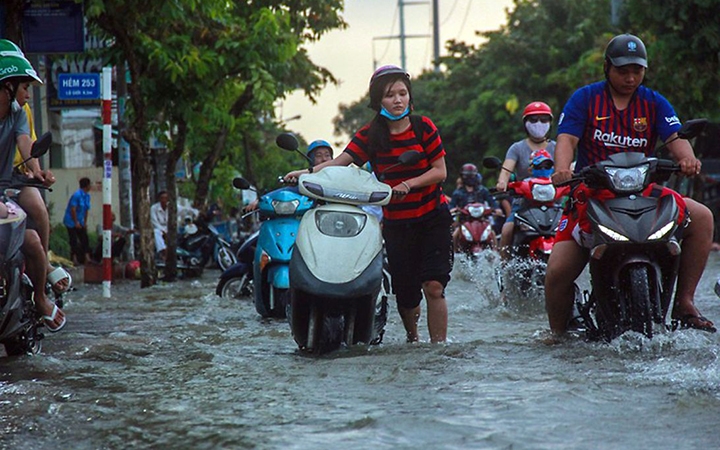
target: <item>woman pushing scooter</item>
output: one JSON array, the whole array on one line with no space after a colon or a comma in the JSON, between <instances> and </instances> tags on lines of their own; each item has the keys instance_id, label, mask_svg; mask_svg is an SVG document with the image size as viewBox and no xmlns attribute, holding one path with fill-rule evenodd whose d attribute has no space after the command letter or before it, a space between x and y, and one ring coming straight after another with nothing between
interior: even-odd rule
<instances>
[{"instance_id":1,"label":"woman pushing scooter","mask_svg":"<svg viewBox=\"0 0 720 450\"><path fill-rule=\"evenodd\" d=\"M340 155L311 169L290 172L284 178L289 182L296 182L300 175L333 166L346 166L352 163L361 166L369 160L374 172L384 175L383 182L392 187L393 197L389 204L383 207L383 232L393 286L408 342L419 341L418 327L423 293L427 301L428 328L431 342L444 342L447 337L447 307L444 290L449 281L453 260L451 227L452 219L440 185L446 179L445 153L437 128L428 117L411 116L412 104L411 85L408 73L396 66L383 66L374 72L370 81L370 107L377 113L371 121L360 129ZM412 150L420 151L425 157L413 165L399 165L399 155Z\"/></svg>"}]
</instances>

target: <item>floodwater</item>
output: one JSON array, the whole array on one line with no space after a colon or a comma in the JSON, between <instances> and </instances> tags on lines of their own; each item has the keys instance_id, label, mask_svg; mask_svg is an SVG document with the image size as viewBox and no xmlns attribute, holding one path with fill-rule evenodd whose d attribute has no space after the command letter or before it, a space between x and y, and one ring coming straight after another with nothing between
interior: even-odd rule
<instances>
[{"instance_id":1,"label":"floodwater","mask_svg":"<svg viewBox=\"0 0 720 450\"><path fill-rule=\"evenodd\" d=\"M299 355L286 322L259 319L250 300L229 301L213 294L218 271L208 270L203 277L140 290L136 281L114 283L111 300L103 298L101 286L80 284L68 297L68 324L60 334L47 336L42 354L0 360L0 449L35 448L92 449L162 448L183 449L557 449L720 448L720 335L691 330L660 334L651 341L631 333L607 345L574 339L559 345L546 345L547 323L539 298L508 298L509 306L500 302L492 268L486 263L475 265L459 261L447 292L450 317L449 344L405 344L402 326L393 305L384 341L379 347L344 349L322 358ZM720 266L720 255L713 253L696 301L703 314L720 324L720 301L712 291Z\"/></svg>"}]
</instances>

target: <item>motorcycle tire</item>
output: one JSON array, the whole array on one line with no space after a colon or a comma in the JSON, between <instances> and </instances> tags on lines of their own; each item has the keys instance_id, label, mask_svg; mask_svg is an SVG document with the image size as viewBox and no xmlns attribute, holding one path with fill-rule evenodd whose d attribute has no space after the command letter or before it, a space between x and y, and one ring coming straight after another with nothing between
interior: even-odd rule
<instances>
[{"instance_id":1,"label":"motorcycle tire","mask_svg":"<svg viewBox=\"0 0 720 450\"><path fill-rule=\"evenodd\" d=\"M269 304L270 316L277 318L286 318L287 307L289 300L289 293L288 289L283 289L272 287L272 294L273 296L272 301L268 298Z\"/></svg>"},{"instance_id":2,"label":"motorcycle tire","mask_svg":"<svg viewBox=\"0 0 720 450\"><path fill-rule=\"evenodd\" d=\"M245 297L251 296L253 292L252 289L252 281L249 277L249 274L245 273L240 277L235 277L220 281L217 291L221 297L229 299L239 299Z\"/></svg>"},{"instance_id":3,"label":"motorcycle tire","mask_svg":"<svg viewBox=\"0 0 720 450\"><path fill-rule=\"evenodd\" d=\"M630 307L630 329L636 332L641 333L651 339L653 335L653 325L652 290L647 269L645 266L637 266L630 269L628 275L629 281L628 304Z\"/></svg>"}]
</instances>

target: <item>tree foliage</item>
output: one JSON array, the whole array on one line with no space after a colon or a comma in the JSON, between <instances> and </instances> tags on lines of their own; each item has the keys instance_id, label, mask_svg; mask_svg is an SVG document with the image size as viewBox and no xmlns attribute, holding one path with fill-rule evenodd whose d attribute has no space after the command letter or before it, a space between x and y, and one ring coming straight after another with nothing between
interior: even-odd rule
<instances>
[{"instance_id":1,"label":"tree foliage","mask_svg":"<svg viewBox=\"0 0 720 450\"><path fill-rule=\"evenodd\" d=\"M140 190L138 213L141 240L142 286L155 284L152 236L149 220L151 154L147 144L151 134L166 136L169 153L166 174L170 197L169 222L175 221L174 164L182 155L193 161L204 161L197 181L196 194L202 203L207 196L214 169L225 154L238 155L244 151L245 158L227 159L252 173L253 138L261 120L271 117L274 101L291 91L301 89L312 99L324 84L335 81L329 71L314 64L301 47L301 43L318 39L327 31L345 25L339 14L343 0L246 1L196 0L157 0L152 2L133 0L85 0L86 14L93 30L112 44L103 52L111 62L126 61L131 77L128 127L123 134L131 145L136 188ZM174 227L170 227L168 258L174 262ZM189 148L186 143L208 143L208 145ZM233 150L226 152L229 142L233 144Z\"/></svg>"}]
</instances>

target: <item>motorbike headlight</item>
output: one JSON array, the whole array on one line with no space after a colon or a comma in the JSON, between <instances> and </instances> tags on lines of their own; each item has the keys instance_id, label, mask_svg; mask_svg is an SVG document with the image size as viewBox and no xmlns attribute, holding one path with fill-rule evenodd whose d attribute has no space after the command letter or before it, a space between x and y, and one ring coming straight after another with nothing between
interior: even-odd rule
<instances>
[{"instance_id":1,"label":"motorbike headlight","mask_svg":"<svg viewBox=\"0 0 720 450\"><path fill-rule=\"evenodd\" d=\"M479 218L483 216L485 210L485 206L483 205L479 205L475 206L469 206L468 209L469 214L474 218Z\"/></svg>"},{"instance_id":2,"label":"motorbike headlight","mask_svg":"<svg viewBox=\"0 0 720 450\"><path fill-rule=\"evenodd\" d=\"M552 201L555 197L556 191L555 187L551 184L535 184L532 188L532 196L535 201L544 202L548 202Z\"/></svg>"},{"instance_id":3,"label":"motorbike headlight","mask_svg":"<svg viewBox=\"0 0 720 450\"><path fill-rule=\"evenodd\" d=\"M318 211L315 215L316 226L325 235L336 237L352 237L358 235L363 229L366 223L367 216L363 214L323 211Z\"/></svg>"},{"instance_id":4,"label":"motorbike headlight","mask_svg":"<svg viewBox=\"0 0 720 450\"><path fill-rule=\"evenodd\" d=\"M603 225L599 224L598 223L598 227L602 233L603 233L612 239L616 241L629 241L629 238L628 238L621 234Z\"/></svg>"},{"instance_id":5,"label":"motorbike headlight","mask_svg":"<svg viewBox=\"0 0 720 450\"><path fill-rule=\"evenodd\" d=\"M675 221L670 221L660 229L648 237L648 240L658 240L663 238L674 226Z\"/></svg>"},{"instance_id":6,"label":"motorbike headlight","mask_svg":"<svg viewBox=\"0 0 720 450\"><path fill-rule=\"evenodd\" d=\"M277 215L293 215L297 209L299 205L299 200L296 199L291 201L286 201L272 200L272 206L274 210Z\"/></svg>"},{"instance_id":7,"label":"motorbike headlight","mask_svg":"<svg viewBox=\"0 0 720 450\"><path fill-rule=\"evenodd\" d=\"M640 191L644 188L645 184L646 175L649 169L649 164L643 164L634 167L628 168L606 167L605 170L609 177L612 185L615 190L619 192L636 192Z\"/></svg>"},{"instance_id":8,"label":"motorbike headlight","mask_svg":"<svg viewBox=\"0 0 720 450\"><path fill-rule=\"evenodd\" d=\"M463 236L464 239L468 242L472 242L475 240L474 239L470 231L465 226L461 226L461 232Z\"/></svg>"}]
</instances>

